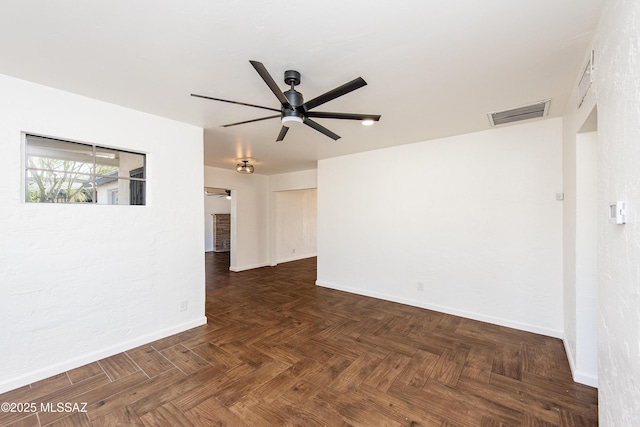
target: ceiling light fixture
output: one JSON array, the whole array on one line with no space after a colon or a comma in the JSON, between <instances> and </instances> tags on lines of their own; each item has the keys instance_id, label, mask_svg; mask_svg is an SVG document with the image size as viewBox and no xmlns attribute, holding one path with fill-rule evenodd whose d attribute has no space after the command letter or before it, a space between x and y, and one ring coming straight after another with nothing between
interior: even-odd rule
<instances>
[{"instance_id":1,"label":"ceiling light fixture","mask_svg":"<svg viewBox=\"0 0 640 427\"><path fill-rule=\"evenodd\" d=\"M303 118L295 115L289 115L291 116L286 116L282 117L281 121L283 126L288 127L296 126L303 123Z\"/></svg>"},{"instance_id":2,"label":"ceiling light fixture","mask_svg":"<svg viewBox=\"0 0 640 427\"><path fill-rule=\"evenodd\" d=\"M361 124L364 126L370 126L374 124L376 122L372 119L365 119L361 121Z\"/></svg>"},{"instance_id":3,"label":"ceiling light fixture","mask_svg":"<svg viewBox=\"0 0 640 427\"><path fill-rule=\"evenodd\" d=\"M246 160L242 159L243 160L237 160L243 163L238 163L236 166L236 170L238 173L247 174L252 174L254 171L254 166L248 163L249 161L250 160Z\"/></svg>"}]
</instances>

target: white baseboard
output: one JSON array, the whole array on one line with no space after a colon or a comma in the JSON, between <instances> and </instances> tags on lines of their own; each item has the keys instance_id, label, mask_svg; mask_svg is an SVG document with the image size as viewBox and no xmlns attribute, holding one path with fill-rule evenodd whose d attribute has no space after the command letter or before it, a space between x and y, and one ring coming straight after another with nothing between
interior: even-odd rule
<instances>
[{"instance_id":1,"label":"white baseboard","mask_svg":"<svg viewBox=\"0 0 640 427\"><path fill-rule=\"evenodd\" d=\"M316 281L316 285L324 287L347 292L408 305L475 320L516 329L556 338L563 339L563 331L543 327L495 317L475 313L435 304L431 304L420 301L377 292L373 292L357 288L353 288L320 281Z\"/></svg>"},{"instance_id":2,"label":"white baseboard","mask_svg":"<svg viewBox=\"0 0 640 427\"><path fill-rule=\"evenodd\" d=\"M247 266L235 267L230 267L229 270L233 272L239 272L254 269L263 267L267 266L271 266L273 265L267 262L266 262L264 263L256 264Z\"/></svg>"},{"instance_id":3,"label":"white baseboard","mask_svg":"<svg viewBox=\"0 0 640 427\"><path fill-rule=\"evenodd\" d=\"M573 378L575 382L592 387L597 388L598 388L598 380L597 376L590 374L583 373L579 371L575 371L574 373L573 371Z\"/></svg>"},{"instance_id":4,"label":"white baseboard","mask_svg":"<svg viewBox=\"0 0 640 427\"><path fill-rule=\"evenodd\" d=\"M597 375L590 374L577 370L574 360L575 360L575 356L569 347L567 339L563 336L563 343L570 367L571 372L573 378L575 382L596 388L598 388L598 379Z\"/></svg>"},{"instance_id":5,"label":"white baseboard","mask_svg":"<svg viewBox=\"0 0 640 427\"><path fill-rule=\"evenodd\" d=\"M204 315L203 317L169 328L124 342L59 363L13 378L0 382L0 394L59 374L114 355L148 343L203 325L207 323L207 319Z\"/></svg>"},{"instance_id":6,"label":"white baseboard","mask_svg":"<svg viewBox=\"0 0 640 427\"><path fill-rule=\"evenodd\" d=\"M251 265L247 266L235 267L230 267L229 270L233 272L238 272L243 271L269 266L273 267L279 264L308 258L315 257L318 255L316 254L306 254L304 255L300 255L295 257L280 259L275 262L268 262Z\"/></svg>"},{"instance_id":7,"label":"white baseboard","mask_svg":"<svg viewBox=\"0 0 640 427\"><path fill-rule=\"evenodd\" d=\"M572 376L575 371L575 357L572 351L566 338L564 335L562 339L565 351L572 374Z\"/></svg>"},{"instance_id":8,"label":"white baseboard","mask_svg":"<svg viewBox=\"0 0 640 427\"><path fill-rule=\"evenodd\" d=\"M315 253L311 254L308 254L300 255L293 257L278 259L276 262L276 264L284 263L294 261L310 258L315 257L318 255Z\"/></svg>"}]
</instances>

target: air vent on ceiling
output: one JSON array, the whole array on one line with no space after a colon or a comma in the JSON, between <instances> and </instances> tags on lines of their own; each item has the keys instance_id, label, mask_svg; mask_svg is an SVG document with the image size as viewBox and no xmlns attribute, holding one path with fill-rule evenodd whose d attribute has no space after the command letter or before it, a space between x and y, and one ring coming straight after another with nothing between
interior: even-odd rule
<instances>
[{"instance_id":1,"label":"air vent on ceiling","mask_svg":"<svg viewBox=\"0 0 640 427\"><path fill-rule=\"evenodd\" d=\"M547 116L550 102L550 99L549 99L524 106L502 111L487 113L491 126L497 126L520 121L543 117Z\"/></svg>"}]
</instances>

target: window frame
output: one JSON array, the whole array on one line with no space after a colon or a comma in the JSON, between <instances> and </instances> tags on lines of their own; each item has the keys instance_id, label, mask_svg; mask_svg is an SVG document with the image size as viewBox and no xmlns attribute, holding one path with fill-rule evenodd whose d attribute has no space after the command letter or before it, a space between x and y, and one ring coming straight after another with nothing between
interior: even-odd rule
<instances>
[{"instance_id":1,"label":"window frame","mask_svg":"<svg viewBox=\"0 0 640 427\"><path fill-rule=\"evenodd\" d=\"M23 136L23 184L22 188L23 194L23 202L30 204L54 204L77 205L111 205L111 203L101 203L98 199L98 179L125 180L129 182L128 186L134 181L141 182L142 197L138 199L141 203L131 204L132 198L129 198L129 203L117 205L126 206L147 206L147 153L111 147L93 143L82 142L25 132ZM29 166L30 150L30 139L35 143L31 147L36 146L35 140L76 145L80 147L85 147L91 156L88 162L81 162L90 166L90 172L77 172L77 174L90 177L85 181L90 181L91 191L91 201L61 201L57 200L35 201L29 200L30 174L35 172L56 173L60 170L34 167ZM142 166L131 170L142 170L142 177L133 177L128 174L123 175L119 165L117 175L111 174L107 175L98 173L99 157L98 152L101 150L142 156ZM110 193L106 197L110 200ZM50 149L56 150L55 146Z\"/></svg>"}]
</instances>

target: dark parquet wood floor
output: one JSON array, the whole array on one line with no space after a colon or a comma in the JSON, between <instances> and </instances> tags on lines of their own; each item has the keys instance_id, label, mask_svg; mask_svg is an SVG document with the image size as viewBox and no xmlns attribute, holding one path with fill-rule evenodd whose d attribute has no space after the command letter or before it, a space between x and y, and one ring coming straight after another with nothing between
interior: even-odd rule
<instances>
[{"instance_id":1,"label":"dark parquet wood floor","mask_svg":"<svg viewBox=\"0 0 640 427\"><path fill-rule=\"evenodd\" d=\"M86 402L86 412L0 413L0 425L27 426L368 426L597 426L597 390L573 383L566 357L560 340L403 305L316 287L316 258L238 273L229 273L227 255L207 253L207 325L172 336L1 395L0 402Z\"/></svg>"}]
</instances>

